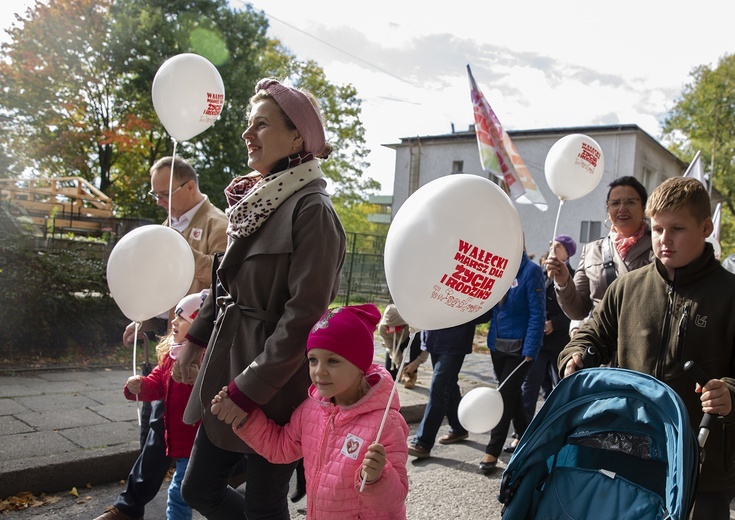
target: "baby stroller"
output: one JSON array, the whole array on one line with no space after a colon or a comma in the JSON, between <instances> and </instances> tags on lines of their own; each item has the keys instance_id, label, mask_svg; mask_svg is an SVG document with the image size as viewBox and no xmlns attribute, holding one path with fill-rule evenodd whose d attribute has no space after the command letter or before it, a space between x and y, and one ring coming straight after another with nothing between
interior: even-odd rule
<instances>
[{"instance_id":1,"label":"baby stroller","mask_svg":"<svg viewBox=\"0 0 735 520\"><path fill-rule=\"evenodd\" d=\"M699 471L699 447L682 400L669 386L646 374L618 368L591 368L579 371L561 381L551 394L522 437L503 475L498 499L504 504L502 515L503 520L532 519L613 519L618 520L669 519L686 520L693 505Z\"/></svg>"}]
</instances>

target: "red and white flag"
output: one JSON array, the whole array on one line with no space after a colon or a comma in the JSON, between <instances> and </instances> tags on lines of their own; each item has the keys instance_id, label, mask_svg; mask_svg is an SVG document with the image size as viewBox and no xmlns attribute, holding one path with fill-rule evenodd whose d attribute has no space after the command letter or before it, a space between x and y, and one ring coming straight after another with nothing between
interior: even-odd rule
<instances>
[{"instance_id":1,"label":"red and white flag","mask_svg":"<svg viewBox=\"0 0 735 520\"><path fill-rule=\"evenodd\" d=\"M508 134L503 128L494 112L478 87L468 64L467 69L471 90L476 133L480 156L480 161L484 170L503 180L508 186L512 198L520 203L532 203L542 211L547 211L548 205Z\"/></svg>"},{"instance_id":2,"label":"red and white flag","mask_svg":"<svg viewBox=\"0 0 735 520\"><path fill-rule=\"evenodd\" d=\"M708 184L706 176L703 170L701 159L701 151L698 151L683 176L686 177L690 177L694 178L698 180L704 185L705 189L708 189Z\"/></svg>"}]
</instances>

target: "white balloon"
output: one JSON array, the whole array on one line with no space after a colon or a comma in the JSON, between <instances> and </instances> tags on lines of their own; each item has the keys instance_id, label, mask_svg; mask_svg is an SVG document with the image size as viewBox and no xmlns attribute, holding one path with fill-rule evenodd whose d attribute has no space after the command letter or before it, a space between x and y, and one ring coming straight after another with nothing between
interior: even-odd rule
<instances>
[{"instance_id":1,"label":"white balloon","mask_svg":"<svg viewBox=\"0 0 735 520\"><path fill-rule=\"evenodd\" d=\"M554 194L562 200L573 200L584 196L593 191L600 181L604 172L604 156L598 143L593 139L583 134L570 134L558 140L550 149L545 160L545 176L548 184Z\"/></svg>"},{"instance_id":2,"label":"white balloon","mask_svg":"<svg viewBox=\"0 0 735 520\"><path fill-rule=\"evenodd\" d=\"M183 53L166 60L157 71L152 84L152 95L154 108L160 120L170 135L178 142L186 141L199 134L211 126L220 114L224 104L224 87L220 74L213 64L199 54Z\"/></svg>"},{"instance_id":3,"label":"white balloon","mask_svg":"<svg viewBox=\"0 0 735 520\"><path fill-rule=\"evenodd\" d=\"M490 431L499 423L504 411L504 405L502 394L497 390L485 387L482 387L473 389L462 398L458 407L458 418L463 428L472 433L484 433Z\"/></svg>"},{"instance_id":4,"label":"white balloon","mask_svg":"<svg viewBox=\"0 0 735 520\"><path fill-rule=\"evenodd\" d=\"M129 232L114 247L108 260L107 269L107 280L111 295L123 313L131 320L139 322L152 318L171 309L187 294L194 277L194 258L191 248L181 234L171 228L160 225L146 225Z\"/></svg>"},{"instance_id":5,"label":"white balloon","mask_svg":"<svg viewBox=\"0 0 735 520\"><path fill-rule=\"evenodd\" d=\"M486 178L468 174L455 174L432 181L419 189L406 200L393 219L386 238L384 256L386 280L393 300L402 317L414 328L436 330L466 323L486 312L502 298L514 281L522 257L523 237L519 214L510 199L501 188Z\"/></svg>"},{"instance_id":6,"label":"white balloon","mask_svg":"<svg viewBox=\"0 0 735 520\"><path fill-rule=\"evenodd\" d=\"M720 262L722 250L721 252L721 246L718 240L711 236L706 238L706 241L712 244L714 251L715 258Z\"/></svg>"}]
</instances>

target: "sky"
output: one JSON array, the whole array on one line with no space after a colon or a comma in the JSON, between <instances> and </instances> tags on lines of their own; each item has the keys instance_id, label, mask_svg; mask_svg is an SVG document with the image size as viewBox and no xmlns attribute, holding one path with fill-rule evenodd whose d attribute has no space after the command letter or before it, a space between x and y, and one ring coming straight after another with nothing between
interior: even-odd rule
<instances>
[{"instance_id":1,"label":"sky","mask_svg":"<svg viewBox=\"0 0 735 520\"><path fill-rule=\"evenodd\" d=\"M730 0L668 1L617 0L610 2L528 0L498 1L457 0L438 2L410 0L372 0L364 2L323 0L254 0L248 3L268 16L270 37L276 38L299 59L317 61L332 83L354 85L362 103L362 117L371 165L365 173L382 184L381 194L392 193L396 152L381 145L401 142L400 138L433 135L466 130L474 122L466 66L470 65L475 79L506 131L634 123L655 138L660 138L662 122L686 85L692 82L691 72L698 66L716 67L720 58L735 52L732 24L735 19L735 3ZM0 28L8 27L13 20L12 12L21 11L33 0L3 0L0 9ZM245 0L230 0L232 7L243 8Z\"/></svg>"}]
</instances>

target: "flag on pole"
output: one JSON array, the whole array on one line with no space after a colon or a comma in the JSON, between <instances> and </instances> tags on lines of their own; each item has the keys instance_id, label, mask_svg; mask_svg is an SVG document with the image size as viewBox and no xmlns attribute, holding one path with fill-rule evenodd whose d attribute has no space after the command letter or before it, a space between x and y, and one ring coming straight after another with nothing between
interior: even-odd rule
<instances>
[{"instance_id":1,"label":"flag on pole","mask_svg":"<svg viewBox=\"0 0 735 520\"><path fill-rule=\"evenodd\" d=\"M694 178L698 180L704 185L705 189L708 189L707 179L704 173L701 161L701 151L698 151L683 176L686 177L690 177Z\"/></svg>"},{"instance_id":2,"label":"flag on pole","mask_svg":"<svg viewBox=\"0 0 735 520\"><path fill-rule=\"evenodd\" d=\"M721 203L718 203L715 209L713 216L713 230L710 236L715 240L719 242L720 240L720 233L721 211Z\"/></svg>"},{"instance_id":3,"label":"flag on pole","mask_svg":"<svg viewBox=\"0 0 735 520\"><path fill-rule=\"evenodd\" d=\"M491 173L505 182L509 187L511 197L521 203L532 203L543 212L549 207L517 150L492 109L477 85L471 72L469 64L467 68L471 90L476 133L478 144L481 164L484 170Z\"/></svg>"}]
</instances>

